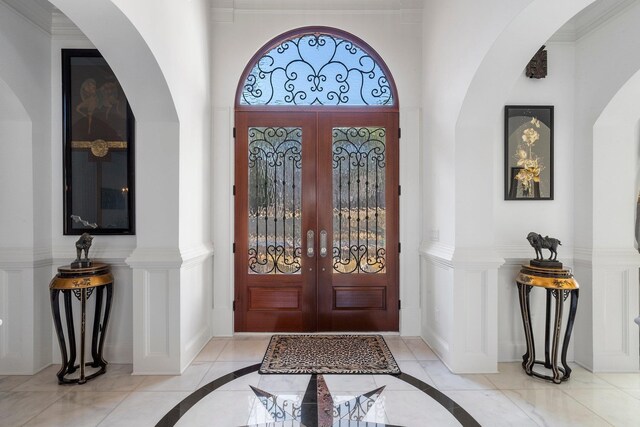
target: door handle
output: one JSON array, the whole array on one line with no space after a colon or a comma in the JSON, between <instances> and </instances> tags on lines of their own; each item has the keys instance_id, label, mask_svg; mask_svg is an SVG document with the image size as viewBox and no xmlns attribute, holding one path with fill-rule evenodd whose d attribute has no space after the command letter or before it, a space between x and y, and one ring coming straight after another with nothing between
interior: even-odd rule
<instances>
[{"instance_id":1,"label":"door handle","mask_svg":"<svg viewBox=\"0 0 640 427\"><path fill-rule=\"evenodd\" d=\"M307 235L307 256L311 259L314 255L314 231L312 230L308 230Z\"/></svg>"},{"instance_id":2,"label":"door handle","mask_svg":"<svg viewBox=\"0 0 640 427\"><path fill-rule=\"evenodd\" d=\"M320 235L320 256L324 258L327 254L327 233L325 230L321 230Z\"/></svg>"}]
</instances>

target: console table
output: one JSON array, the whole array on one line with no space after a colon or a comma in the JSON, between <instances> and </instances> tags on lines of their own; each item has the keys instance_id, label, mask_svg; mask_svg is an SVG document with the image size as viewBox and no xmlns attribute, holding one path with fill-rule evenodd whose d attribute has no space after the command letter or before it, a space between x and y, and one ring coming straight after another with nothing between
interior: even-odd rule
<instances>
[{"instance_id":1,"label":"console table","mask_svg":"<svg viewBox=\"0 0 640 427\"><path fill-rule=\"evenodd\" d=\"M113 291L113 276L108 265L101 263L93 263L90 267L78 268L72 268L68 266L58 267L58 273L49 284L53 320L61 351L62 365L57 377L60 384L67 384L74 383L81 384L105 372L107 363L102 356L104 341L110 313ZM91 350L92 362L85 363L85 341L86 303L95 290L96 295ZM80 334L80 363L76 366L76 341L72 305L72 295L80 301L81 307ZM63 295L67 330L66 343L60 313L60 304L59 299L61 291ZM85 377L85 365L100 369ZM80 368L79 378L66 378ZM103 294L106 288L106 300L102 314ZM67 345L70 351L67 354Z\"/></svg>"},{"instance_id":2,"label":"console table","mask_svg":"<svg viewBox=\"0 0 640 427\"><path fill-rule=\"evenodd\" d=\"M527 351L523 356L522 366L527 374L551 381L558 384L570 377L571 370L566 361L566 355L575 318L577 308L579 292L579 285L569 270L558 268L546 268L523 265L516 279L527 347ZM529 298L529 294L534 287L546 289L545 344L545 361L536 360L533 330L531 322L531 312ZM570 308L561 351L561 368L558 363L559 344L562 326L563 310L564 302L571 294ZM544 375L533 370L534 364L539 364L552 371L552 375ZM551 338L551 313L552 297L555 301L555 314L553 324L553 335Z\"/></svg>"}]
</instances>

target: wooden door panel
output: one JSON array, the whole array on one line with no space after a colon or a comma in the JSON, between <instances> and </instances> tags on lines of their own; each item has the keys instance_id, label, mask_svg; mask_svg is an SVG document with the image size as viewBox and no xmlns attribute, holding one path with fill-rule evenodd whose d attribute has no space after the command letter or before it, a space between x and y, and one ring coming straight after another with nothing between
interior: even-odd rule
<instances>
[{"instance_id":1,"label":"wooden door panel","mask_svg":"<svg viewBox=\"0 0 640 427\"><path fill-rule=\"evenodd\" d=\"M397 331L399 327L398 256L398 130L397 113L346 113L323 114L319 119L318 136L318 174L325 183L318 186L318 229L327 231L327 239L331 246L330 254L319 258L318 289L318 325L320 330L342 331L359 330Z\"/></svg>"},{"instance_id":2,"label":"wooden door panel","mask_svg":"<svg viewBox=\"0 0 640 427\"><path fill-rule=\"evenodd\" d=\"M303 331L316 329L315 255L309 258L306 253L306 230L316 230L315 167L316 118L314 113L260 113L236 112L235 231L235 331ZM301 140L300 148L289 142ZM300 212L294 209L290 206L300 206ZM299 167L300 172L290 172Z\"/></svg>"}]
</instances>

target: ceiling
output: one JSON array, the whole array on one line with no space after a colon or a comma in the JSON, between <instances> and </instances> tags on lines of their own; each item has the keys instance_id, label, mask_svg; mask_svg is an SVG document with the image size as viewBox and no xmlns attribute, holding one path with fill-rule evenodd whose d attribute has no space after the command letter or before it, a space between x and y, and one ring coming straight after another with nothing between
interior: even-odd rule
<instances>
[{"instance_id":1,"label":"ceiling","mask_svg":"<svg viewBox=\"0 0 640 427\"><path fill-rule=\"evenodd\" d=\"M213 9L240 10L347 10L366 10L373 11L410 10L423 9L424 0L276 0L210 0ZM579 39L640 0L597 0L575 16L556 32L550 41L574 41ZM0 0L42 29L51 34L69 33L75 26L59 10L46 0Z\"/></svg>"}]
</instances>

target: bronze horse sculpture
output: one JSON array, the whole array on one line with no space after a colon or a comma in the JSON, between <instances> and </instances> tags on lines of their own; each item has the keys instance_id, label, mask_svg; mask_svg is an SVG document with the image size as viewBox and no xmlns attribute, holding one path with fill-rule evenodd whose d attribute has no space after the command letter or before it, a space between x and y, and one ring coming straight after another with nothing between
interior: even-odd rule
<instances>
[{"instance_id":1,"label":"bronze horse sculpture","mask_svg":"<svg viewBox=\"0 0 640 427\"><path fill-rule=\"evenodd\" d=\"M544 237L539 234L534 232L530 232L527 237L527 239L536 252L536 260L544 260L542 253L542 249L547 249L551 252L548 260L553 260L554 262L557 258L557 247L562 244L558 239L547 236Z\"/></svg>"}]
</instances>

